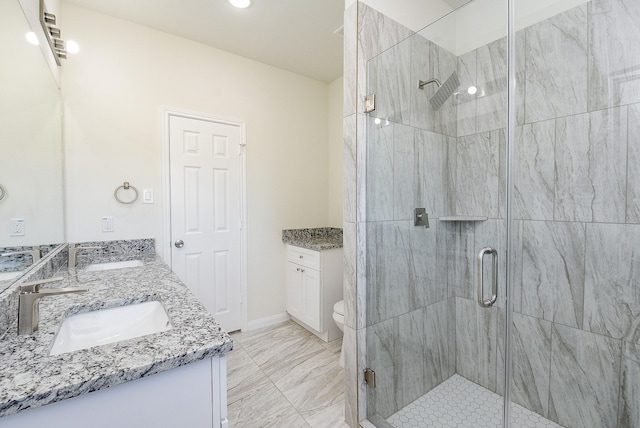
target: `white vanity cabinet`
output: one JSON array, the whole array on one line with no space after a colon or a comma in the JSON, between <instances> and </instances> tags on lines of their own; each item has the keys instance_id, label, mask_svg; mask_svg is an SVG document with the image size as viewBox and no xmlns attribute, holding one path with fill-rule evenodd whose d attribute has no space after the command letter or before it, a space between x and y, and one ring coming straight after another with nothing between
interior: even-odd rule
<instances>
[{"instance_id":1,"label":"white vanity cabinet","mask_svg":"<svg viewBox=\"0 0 640 428\"><path fill-rule=\"evenodd\" d=\"M18 413L0 418L0 428L44 427L51 428L74 428L155 427L183 427L228 428L227 403L226 355L218 355L166 371L67 399L43 406L24 410Z\"/></svg>"},{"instance_id":2,"label":"white vanity cabinet","mask_svg":"<svg viewBox=\"0 0 640 428\"><path fill-rule=\"evenodd\" d=\"M292 318L307 328L323 340L330 341L340 337L341 333L332 318L334 304L343 299L342 285L343 273L343 254L340 248L317 251L291 245L286 245L287 260L286 264L287 274L287 311Z\"/></svg>"}]
</instances>

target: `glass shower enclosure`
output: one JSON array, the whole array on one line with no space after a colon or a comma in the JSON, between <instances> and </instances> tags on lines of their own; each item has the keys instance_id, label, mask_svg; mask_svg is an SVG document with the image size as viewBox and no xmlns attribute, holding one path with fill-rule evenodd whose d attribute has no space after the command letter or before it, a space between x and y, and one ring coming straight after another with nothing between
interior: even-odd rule
<instances>
[{"instance_id":1,"label":"glass shower enclosure","mask_svg":"<svg viewBox=\"0 0 640 428\"><path fill-rule=\"evenodd\" d=\"M388 18L379 16L361 29L377 36L381 46L367 62L367 94L375 94L375 110L366 113L366 304L358 309L366 324L365 367L368 383L364 418L378 427L640 427L640 56L640 3L636 0L473 0L417 33L397 27L397 40L384 46L382 25L390 26Z\"/></svg>"}]
</instances>

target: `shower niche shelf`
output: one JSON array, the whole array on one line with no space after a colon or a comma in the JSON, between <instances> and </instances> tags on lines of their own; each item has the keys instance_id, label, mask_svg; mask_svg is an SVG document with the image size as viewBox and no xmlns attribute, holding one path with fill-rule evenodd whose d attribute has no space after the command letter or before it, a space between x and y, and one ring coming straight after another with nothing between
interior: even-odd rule
<instances>
[{"instance_id":1,"label":"shower niche shelf","mask_svg":"<svg viewBox=\"0 0 640 428\"><path fill-rule=\"evenodd\" d=\"M451 222L469 222L484 221L488 220L488 218L483 216L446 216L438 218L440 221Z\"/></svg>"}]
</instances>

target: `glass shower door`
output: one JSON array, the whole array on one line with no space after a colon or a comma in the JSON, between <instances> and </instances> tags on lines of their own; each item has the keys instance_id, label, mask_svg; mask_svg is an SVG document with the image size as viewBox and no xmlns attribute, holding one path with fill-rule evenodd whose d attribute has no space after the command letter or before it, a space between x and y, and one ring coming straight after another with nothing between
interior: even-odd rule
<instances>
[{"instance_id":1,"label":"glass shower door","mask_svg":"<svg viewBox=\"0 0 640 428\"><path fill-rule=\"evenodd\" d=\"M516 241L518 275L514 279L513 348L513 380L512 395L515 410L519 405L564 427L640 427L640 269L638 264L640 235L640 49L640 4L637 0L545 1L516 0L518 90L519 98L514 156L515 169L514 218L519 237Z\"/></svg>"},{"instance_id":2,"label":"glass shower door","mask_svg":"<svg viewBox=\"0 0 640 428\"><path fill-rule=\"evenodd\" d=\"M507 1L476 0L414 34L361 4L362 35L368 57L367 92L375 95L375 110L366 115L366 319L366 368L375 373L375 388L370 382L366 395L368 420L379 427L455 427L502 426L504 409L505 367L507 221L506 178L508 61L507 56Z\"/></svg>"}]
</instances>

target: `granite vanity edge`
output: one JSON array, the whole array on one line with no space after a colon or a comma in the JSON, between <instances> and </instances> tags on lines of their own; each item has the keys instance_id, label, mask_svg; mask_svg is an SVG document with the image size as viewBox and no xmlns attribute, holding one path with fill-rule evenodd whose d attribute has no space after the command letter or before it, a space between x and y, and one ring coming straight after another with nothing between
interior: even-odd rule
<instances>
[{"instance_id":1,"label":"granite vanity edge","mask_svg":"<svg viewBox=\"0 0 640 428\"><path fill-rule=\"evenodd\" d=\"M343 247L343 232L341 228L325 227L321 228L286 229L282 231L282 243L317 251L321 251Z\"/></svg>"},{"instance_id":2,"label":"granite vanity edge","mask_svg":"<svg viewBox=\"0 0 640 428\"><path fill-rule=\"evenodd\" d=\"M13 330L0 344L0 361L5 368L0 367L0 417L63 400L169 370L200 360L227 353L233 349L233 342L230 337L155 252L145 254L145 267L90 273L79 273L68 269L66 279L73 286L92 283L96 293L83 299L82 295L69 296L70 301L51 299L41 301L41 327L35 336L17 336ZM116 343L49 357L48 351L62 318L82 307L97 305L133 296L156 295L155 291L160 296L172 321L177 323L172 330ZM25 354L40 356L29 364L24 364ZM64 370L51 371L56 362ZM42 313L53 312L50 321ZM18 380L21 376L29 380L21 384ZM78 367L69 370L69 365Z\"/></svg>"}]
</instances>

